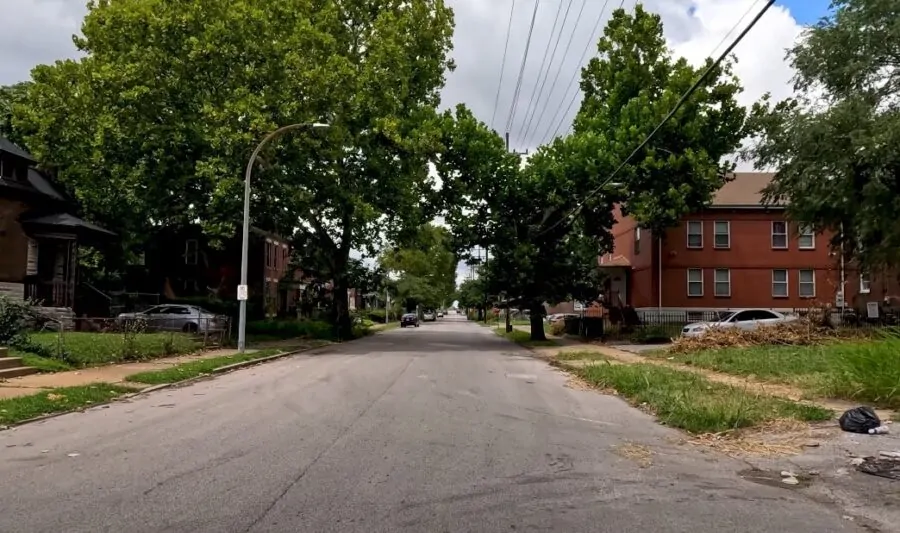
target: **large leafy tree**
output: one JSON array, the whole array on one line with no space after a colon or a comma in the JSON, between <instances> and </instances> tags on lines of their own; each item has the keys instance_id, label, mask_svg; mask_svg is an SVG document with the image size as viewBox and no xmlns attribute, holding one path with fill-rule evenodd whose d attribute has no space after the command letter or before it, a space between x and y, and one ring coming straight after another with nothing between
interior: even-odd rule
<instances>
[{"instance_id":1,"label":"large leafy tree","mask_svg":"<svg viewBox=\"0 0 900 533\"><path fill-rule=\"evenodd\" d=\"M406 302L408 309L419 305L434 309L449 303L456 289L456 255L451 248L451 234L444 228L430 224L426 224L420 228L413 243L406 247L388 250L382 254L380 261L382 268L396 277L395 285L398 297Z\"/></svg>"},{"instance_id":2,"label":"large leafy tree","mask_svg":"<svg viewBox=\"0 0 900 533\"><path fill-rule=\"evenodd\" d=\"M777 103L766 100L754 108L755 127L759 128L760 141L749 151L760 168L774 168L778 173L766 191L767 201L785 203L789 217L820 230L830 230L835 235L833 244L869 268L900 266L900 226L896 215L900 210L900 59L900 4L890 0L837 0L832 3L833 12L808 29L799 43L787 53L796 72L793 98Z\"/></svg>"},{"instance_id":3,"label":"large leafy tree","mask_svg":"<svg viewBox=\"0 0 900 533\"><path fill-rule=\"evenodd\" d=\"M16 144L24 144L20 130L13 124L14 111L14 107L22 103L25 99L28 83L24 82L7 86L0 86L0 136L4 137Z\"/></svg>"},{"instance_id":4,"label":"large leafy tree","mask_svg":"<svg viewBox=\"0 0 900 533\"><path fill-rule=\"evenodd\" d=\"M613 209L616 204L657 235L677 223L682 216L707 204L734 165L725 158L737 150L746 131L746 111L734 99L741 89L727 61L711 71L706 81L640 152L620 166L664 118L713 60L696 69L683 59L674 59L665 43L661 18L637 5L632 15L621 9L615 11L598 43L598 55L583 69L581 85L584 98L570 135L557 139L530 158L527 167L513 178L513 185L502 188L493 208L493 260L488 264L492 288L523 299L532 312L532 339L545 337L539 314L541 302L571 298L588 300L597 296L599 277L595 258L612 246Z\"/></svg>"},{"instance_id":5,"label":"large leafy tree","mask_svg":"<svg viewBox=\"0 0 900 533\"><path fill-rule=\"evenodd\" d=\"M448 56L453 28L452 13L442 0L92 0L77 43L85 58L36 68L25 105L17 107L17 123L26 134L28 147L46 164L58 168L60 180L74 188L86 211L139 244L152 225L182 225L199 221L211 237L233 237L241 221L242 171L253 148L268 132L290 123L328 122L328 130L298 131L265 150L256 169L252 202L253 223L283 234L297 231L296 242L317 250L325 276L333 280L337 294L346 291L350 249L367 249L398 232L429 218L419 204L434 185L426 166L437 145L436 107L446 71L454 66ZM346 298L334 298L333 319L344 328L350 328Z\"/></svg>"}]
</instances>

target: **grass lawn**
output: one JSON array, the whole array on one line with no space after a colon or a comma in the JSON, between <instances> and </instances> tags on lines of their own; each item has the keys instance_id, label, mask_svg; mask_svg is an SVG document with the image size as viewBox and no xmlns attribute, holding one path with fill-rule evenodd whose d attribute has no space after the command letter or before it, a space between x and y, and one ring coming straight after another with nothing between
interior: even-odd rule
<instances>
[{"instance_id":1,"label":"grass lawn","mask_svg":"<svg viewBox=\"0 0 900 533\"><path fill-rule=\"evenodd\" d=\"M770 420L790 418L806 421L820 421L829 419L834 415L830 410L766 396L758 396L741 389L711 382L700 375L649 364L595 364L574 370L583 380L602 388L613 389L635 404L647 404L663 424L695 433L720 432L757 425Z\"/></svg>"},{"instance_id":2,"label":"grass lawn","mask_svg":"<svg viewBox=\"0 0 900 533\"><path fill-rule=\"evenodd\" d=\"M134 392L134 389L103 383L92 384L94 385L59 388L32 395L0 400L0 425L6 425L18 423L29 419L48 414L70 411L109 401L130 392Z\"/></svg>"},{"instance_id":3,"label":"grass lawn","mask_svg":"<svg viewBox=\"0 0 900 533\"><path fill-rule=\"evenodd\" d=\"M665 352L652 352L646 355L653 357L671 358L676 362L736 375L754 376L758 379L794 385L812 395L873 403L878 406L889 408L900 408L900 337L888 337L881 339L867 341L839 342L816 346L760 346L703 351L685 354L669 354Z\"/></svg>"},{"instance_id":4,"label":"grass lawn","mask_svg":"<svg viewBox=\"0 0 900 533\"><path fill-rule=\"evenodd\" d=\"M173 355L180 355L194 352L202 348L202 343L190 335L179 333L145 333L135 334L128 337L119 333L65 332L62 337L62 348L68 355L65 363L58 359L49 359L32 355L28 357L25 362L45 371L57 371L77 367L95 366L126 361L141 360ZM31 334L31 340L35 343L45 346L54 353L59 349L59 335L53 331Z\"/></svg>"},{"instance_id":5,"label":"grass lawn","mask_svg":"<svg viewBox=\"0 0 900 533\"><path fill-rule=\"evenodd\" d=\"M530 333L516 329L514 329L509 333L505 332L505 327L499 327L494 330L497 334L521 345L530 347L549 346L558 346L557 342L551 339L543 341L532 341L530 338Z\"/></svg>"},{"instance_id":6,"label":"grass lawn","mask_svg":"<svg viewBox=\"0 0 900 533\"><path fill-rule=\"evenodd\" d=\"M127 381L152 385L172 383L212 373L215 369L240 362L251 361L275 355L283 351L278 349L263 349L256 352L211 358L194 361L155 371L147 371L127 376Z\"/></svg>"}]
</instances>

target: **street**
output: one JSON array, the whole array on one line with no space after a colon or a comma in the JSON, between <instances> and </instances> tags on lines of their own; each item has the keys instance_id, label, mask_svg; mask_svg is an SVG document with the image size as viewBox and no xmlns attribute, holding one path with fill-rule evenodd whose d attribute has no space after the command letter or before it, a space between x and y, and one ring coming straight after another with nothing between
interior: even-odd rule
<instances>
[{"instance_id":1,"label":"street","mask_svg":"<svg viewBox=\"0 0 900 533\"><path fill-rule=\"evenodd\" d=\"M761 532L774 530L817 533L859 530L836 509L810 500L791 488L771 487L739 479L744 463L673 442L678 434L613 396L567 386L567 376L489 331L455 315L417 328L397 329L329 349L320 355L292 357L176 389L160 391L87 412L70 414L0 433L0 531L5 533L78 532L431 532L557 531L562 532ZM649 466L624 451L643 448L652 452Z\"/></svg>"}]
</instances>

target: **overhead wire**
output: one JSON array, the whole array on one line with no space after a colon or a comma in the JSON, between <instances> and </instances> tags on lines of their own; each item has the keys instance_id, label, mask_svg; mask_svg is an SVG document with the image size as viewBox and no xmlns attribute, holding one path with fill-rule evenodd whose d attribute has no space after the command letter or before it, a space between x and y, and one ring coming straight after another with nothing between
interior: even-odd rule
<instances>
[{"instance_id":1,"label":"overhead wire","mask_svg":"<svg viewBox=\"0 0 900 533\"><path fill-rule=\"evenodd\" d=\"M709 76L734 49L772 6L776 0L767 0L765 5L727 48L702 74L679 99L671 110L651 132L616 168L613 172L584 198L578 204L567 216L561 218L548 228L540 232L538 236L548 233L565 221L569 221L580 212L585 203L611 183L628 162L644 148L662 128L677 112L687 100L706 80ZM555 210L546 210L541 226L545 223Z\"/></svg>"},{"instance_id":2,"label":"overhead wire","mask_svg":"<svg viewBox=\"0 0 900 533\"><path fill-rule=\"evenodd\" d=\"M586 43L578 63L578 67L574 71L563 94L564 95L568 94L572 87L577 77L580 73L583 67L584 61L587 54L592 45L596 45L597 34L603 19L603 15L610 0L605 0L600 12L596 20L593 28ZM553 127L559 112L562 108L562 104L556 111L550 121L550 126L547 131L548 134ZM544 144L547 140L546 132L539 144ZM559 130L558 125L552 137ZM571 109L572 104L571 101L567 109Z\"/></svg>"},{"instance_id":3,"label":"overhead wire","mask_svg":"<svg viewBox=\"0 0 900 533\"><path fill-rule=\"evenodd\" d=\"M522 133L528 131L538 107L536 102L539 102L554 62L559 44L574 0L568 0L562 22L559 26L559 31L556 35L556 39L551 54L550 51L550 44L553 40L554 35L562 8L562 1L560 4L550 34L542 61L538 71L538 77L531 94L529 98L529 105L526 109L525 118L522 123L517 134L517 138L522 138ZM550 60L545 73L544 68L547 58L549 52L550 54ZM537 92L537 98L534 97Z\"/></svg>"},{"instance_id":4,"label":"overhead wire","mask_svg":"<svg viewBox=\"0 0 900 533\"><path fill-rule=\"evenodd\" d=\"M583 0L576 18L576 23L570 35L563 53L560 67L557 71L548 93L547 100L537 120L536 124L540 124L545 112L546 112L550 98L551 98L557 82L559 79L559 75L563 67L564 59L568 54L578 27L581 21L581 16L587 4L588 0ZM526 129L525 136L527 137L530 131Z\"/></svg>"},{"instance_id":5,"label":"overhead wire","mask_svg":"<svg viewBox=\"0 0 900 533\"><path fill-rule=\"evenodd\" d=\"M535 24L538 10L541 0L535 0L535 4L531 20L525 48L523 55L516 86L513 96L513 99L510 107L510 111L506 125L505 132L509 132L513 123L518 106L518 100L520 93L524 74Z\"/></svg>"},{"instance_id":6,"label":"overhead wire","mask_svg":"<svg viewBox=\"0 0 900 533\"><path fill-rule=\"evenodd\" d=\"M515 9L516 0L512 0L511 5L507 29L503 54L498 85L496 93L494 106L491 121L491 126L493 129L493 126L497 111L501 92L507 54L511 31L513 17Z\"/></svg>"}]
</instances>

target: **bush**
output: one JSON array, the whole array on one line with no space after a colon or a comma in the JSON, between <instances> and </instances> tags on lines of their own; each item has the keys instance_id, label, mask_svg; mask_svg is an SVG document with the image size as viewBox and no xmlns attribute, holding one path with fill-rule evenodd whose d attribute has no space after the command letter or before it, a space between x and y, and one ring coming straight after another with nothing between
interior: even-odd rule
<instances>
[{"instance_id":1,"label":"bush","mask_svg":"<svg viewBox=\"0 0 900 533\"><path fill-rule=\"evenodd\" d=\"M37 315L31 303L15 299L5 296L0 296L0 345L12 344L13 340L23 335L26 331L31 323L37 319Z\"/></svg>"},{"instance_id":2,"label":"bush","mask_svg":"<svg viewBox=\"0 0 900 533\"><path fill-rule=\"evenodd\" d=\"M385 309L367 309L366 312L366 318L375 323L385 323Z\"/></svg>"},{"instance_id":3,"label":"bush","mask_svg":"<svg viewBox=\"0 0 900 533\"><path fill-rule=\"evenodd\" d=\"M562 336L566 331L566 326L565 321L559 320L554 322L550 326L550 331L551 335L558 336Z\"/></svg>"},{"instance_id":4,"label":"bush","mask_svg":"<svg viewBox=\"0 0 900 533\"><path fill-rule=\"evenodd\" d=\"M329 323L324 321L304 320L261 320L247 323L247 334L282 339L301 338L333 340L335 334L333 326Z\"/></svg>"}]
</instances>

